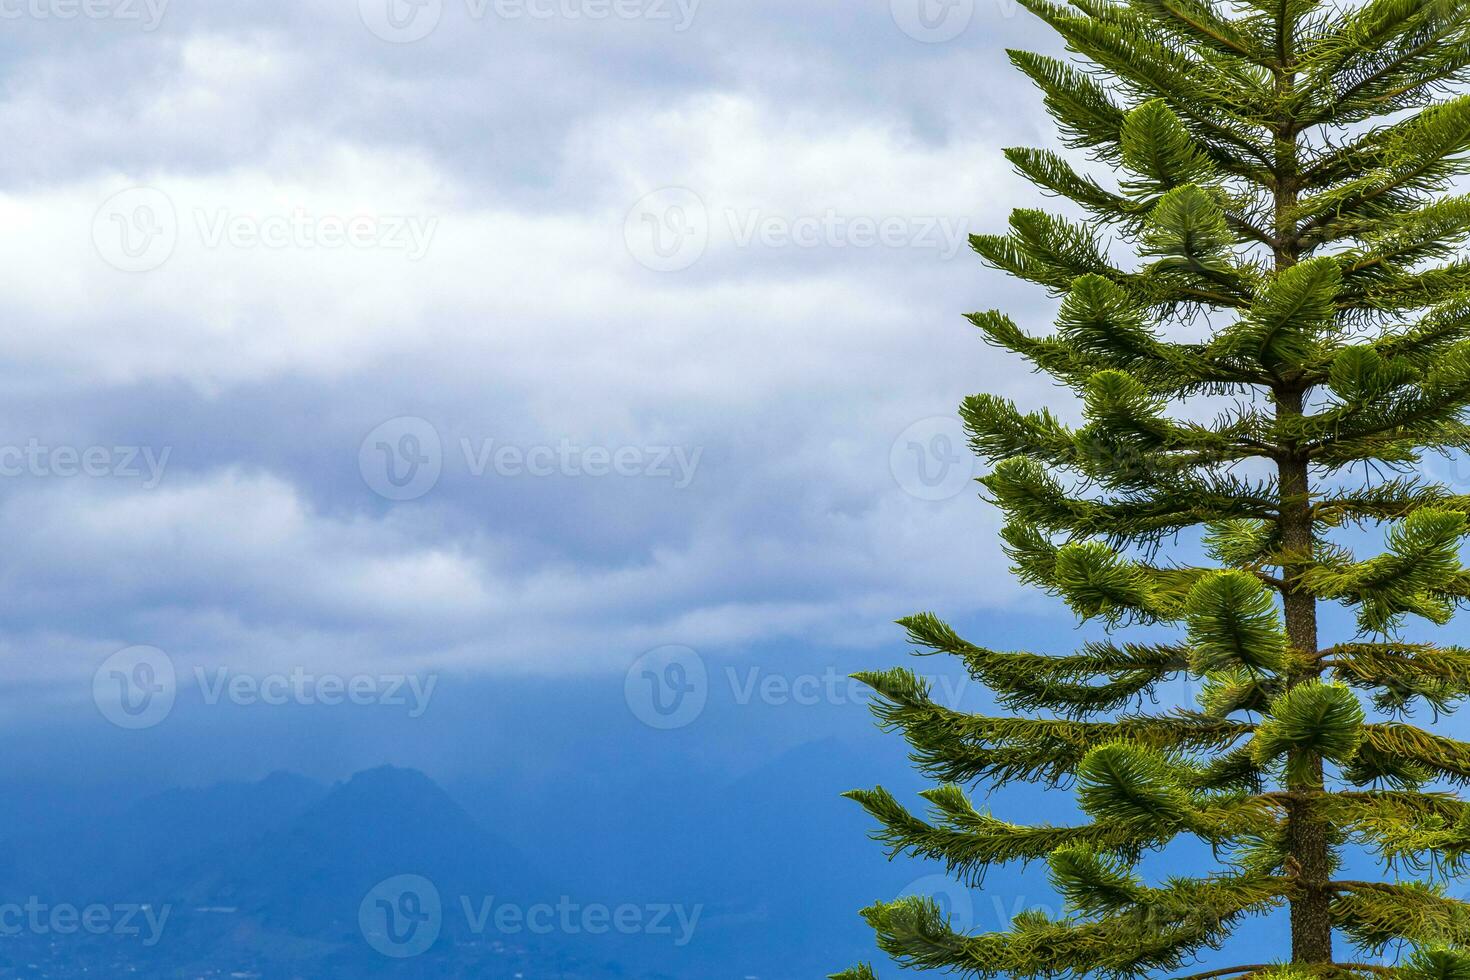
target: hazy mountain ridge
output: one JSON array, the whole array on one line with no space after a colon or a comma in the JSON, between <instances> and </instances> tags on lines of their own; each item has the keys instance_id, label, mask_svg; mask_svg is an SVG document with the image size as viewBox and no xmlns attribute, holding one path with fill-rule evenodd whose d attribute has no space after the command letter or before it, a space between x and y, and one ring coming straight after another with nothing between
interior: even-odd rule
<instances>
[{"instance_id":1,"label":"hazy mountain ridge","mask_svg":"<svg viewBox=\"0 0 1470 980\"><path fill-rule=\"evenodd\" d=\"M855 910L874 899L891 897L936 868L901 860L890 864L867 837L868 819L839 792L895 773L892 762L869 751L872 745L827 739L798 747L736 778L690 793L687 771L633 783L608 773L542 783L539 797L508 781L461 782L451 793L420 771L383 765L329 786L282 772L259 781L159 792L98 820L84 847L75 847L76 827L21 831L0 843L0 853L16 856L17 868L0 875L0 900L16 902L33 893L50 902L147 902L172 908L163 938L151 948L113 936L76 937L52 949L52 935L0 939L0 957L47 952L48 976L81 976L66 970L129 965L150 975L192 977L240 972L261 977L470 976L617 978L799 977L874 955ZM430 880L442 904L440 938L423 954L396 960L369 947L359 926L359 906L375 884L400 874ZM554 928L497 930L494 913L508 904L523 912L542 905ZM619 909L639 916L637 931L592 933L586 911ZM1026 889L999 874L991 882L1009 907Z\"/></svg>"},{"instance_id":2,"label":"hazy mountain ridge","mask_svg":"<svg viewBox=\"0 0 1470 980\"><path fill-rule=\"evenodd\" d=\"M485 830L427 776L414 770L380 767L327 787L292 774L276 773L260 781L164 791L96 822L79 841L76 828L15 834L0 846L9 859L0 887L0 900L16 905L37 904L46 909L99 903L112 909L141 904L168 912L160 938L150 945L144 936L39 933L29 926L0 942L0 953L56 954L44 976L76 976L97 965L148 964L148 974L205 976L236 971L275 976L352 976L385 969L402 976L454 976L454 928L441 940L450 956L427 954L422 964L399 963L368 948L359 929L358 910L364 895L383 879L402 874L423 875L452 896L487 894L528 896L534 887L529 862Z\"/></svg>"}]
</instances>

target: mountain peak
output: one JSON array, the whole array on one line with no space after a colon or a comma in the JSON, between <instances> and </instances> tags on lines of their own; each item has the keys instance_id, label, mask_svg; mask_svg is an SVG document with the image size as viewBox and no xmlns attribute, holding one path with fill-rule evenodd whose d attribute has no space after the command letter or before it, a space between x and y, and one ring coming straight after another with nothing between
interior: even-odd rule
<instances>
[{"instance_id":1,"label":"mountain peak","mask_svg":"<svg viewBox=\"0 0 1470 980\"><path fill-rule=\"evenodd\" d=\"M390 764L383 765L361 770L353 774L345 781L345 785L376 786L407 786L419 789L438 785L419 769L395 766Z\"/></svg>"},{"instance_id":2,"label":"mountain peak","mask_svg":"<svg viewBox=\"0 0 1470 980\"><path fill-rule=\"evenodd\" d=\"M384 765L356 772L344 781L335 784L322 802L322 808L328 810L347 809L359 812L402 810L411 814L463 815L463 810L441 786L420 770Z\"/></svg>"}]
</instances>

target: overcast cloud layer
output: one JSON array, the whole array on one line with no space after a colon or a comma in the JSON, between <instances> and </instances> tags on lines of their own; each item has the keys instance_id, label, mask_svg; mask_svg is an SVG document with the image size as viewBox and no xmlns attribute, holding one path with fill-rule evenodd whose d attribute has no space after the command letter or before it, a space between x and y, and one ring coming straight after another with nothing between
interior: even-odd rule
<instances>
[{"instance_id":1,"label":"overcast cloud layer","mask_svg":"<svg viewBox=\"0 0 1470 980\"><path fill-rule=\"evenodd\" d=\"M994 305L1041 329L1050 304L981 267L963 241L1033 198L1000 157L1002 146L1051 142L1037 96L1005 63L1003 47L1051 43L1002 0L615 0L299 0L231 5L133 0L4 0L0 258L8 272L0 298L0 568L7 595L0 655L25 696L72 691L114 649L155 645L184 663L342 670L407 665L548 674L622 671L643 650L672 642L727 654L767 640L850 645L892 640L892 618L920 606L957 616L1023 602L994 543L994 516L975 499L952 414L961 396L980 390L1055 402L1051 388L981 344L960 314Z\"/></svg>"}]
</instances>

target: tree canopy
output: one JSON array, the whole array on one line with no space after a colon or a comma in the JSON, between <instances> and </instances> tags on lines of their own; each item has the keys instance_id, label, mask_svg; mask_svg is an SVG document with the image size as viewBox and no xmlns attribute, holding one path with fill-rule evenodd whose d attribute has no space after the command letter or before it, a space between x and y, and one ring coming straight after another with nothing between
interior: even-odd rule
<instances>
[{"instance_id":1,"label":"tree canopy","mask_svg":"<svg viewBox=\"0 0 1470 980\"><path fill-rule=\"evenodd\" d=\"M899 966L989 977L1178 976L1225 943L1243 918L1288 910L1291 948L1253 951L1253 962L1194 974L1212 977L1400 976L1408 980L1470 980L1470 908L1445 888L1470 857L1470 807L1454 791L1470 781L1470 745L1429 730L1470 693L1470 648L1405 639L1413 624L1445 625L1470 596L1460 548L1470 529L1470 496L1427 476L1421 460L1470 448L1470 263L1460 251L1470 232L1470 196L1451 194L1454 179L1470 170L1470 95L1455 94L1470 69L1470 0L1373 0L1346 8L1302 0L1020 0L1064 38L1071 60L1012 50L1009 60L1036 85L1070 155L1024 147L1005 151L1017 171L1068 211L1015 210L1007 232L972 237L985 262L1058 298L1055 331L1037 337L997 310L969 316L989 344L1024 359L1078 399L1077 422L984 393L960 407L975 452L988 466L983 495L1006 514L1002 543L1017 576L1119 637L1062 655L991 650L965 640L933 613L900 620L919 652L956 657L1013 717L980 716L939 704L911 669L864 673L881 724L908 739L916 767L936 782L919 813L880 787L848 794L871 814L889 851L935 859L968 885L997 863L1043 862L1068 907L1060 916L1025 911L1003 933L961 933L930 897L876 903L861 912ZM1069 825L1011 823L972 803L972 793L1019 780L1073 789L1084 819ZM1208 843L1219 862L1211 873L1149 882L1137 869L1142 857L1186 836ZM1348 848L1377 855L1382 880L1345 880L1339 865ZM1318 605L1345 605L1357 618L1338 637L1319 638ZM1158 689L1181 676L1195 679L1195 702L1156 708ZM1168 642L1122 642L1129 629L1170 630ZM872 980L863 964L836 976Z\"/></svg>"}]
</instances>

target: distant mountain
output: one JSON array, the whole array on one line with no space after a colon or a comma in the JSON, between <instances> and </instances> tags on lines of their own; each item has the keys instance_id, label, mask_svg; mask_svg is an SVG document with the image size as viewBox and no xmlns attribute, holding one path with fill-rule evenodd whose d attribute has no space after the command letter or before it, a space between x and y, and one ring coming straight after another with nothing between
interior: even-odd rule
<instances>
[{"instance_id":1,"label":"distant mountain","mask_svg":"<svg viewBox=\"0 0 1470 980\"><path fill-rule=\"evenodd\" d=\"M84 904L91 902L161 901L158 886L199 853L236 845L289 823L324 795L326 787L300 776L279 772L253 783L228 782L204 788L176 788L148 797L113 813L101 802L85 813L60 822L36 821L45 828L28 830L0 840L0 895L40 897L48 901Z\"/></svg>"},{"instance_id":2,"label":"distant mountain","mask_svg":"<svg viewBox=\"0 0 1470 980\"><path fill-rule=\"evenodd\" d=\"M524 857L480 825L436 783L417 770L385 766L356 774L333 788L287 824L229 852L195 854L192 880L181 890L184 900L198 905L235 908L269 926L306 936L336 939L357 937L359 902L377 883L400 874L425 877L446 898L491 896L523 902L539 892L538 876Z\"/></svg>"},{"instance_id":3,"label":"distant mountain","mask_svg":"<svg viewBox=\"0 0 1470 980\"><path fill-rule=\"evenodd\" d=\"M6 971L5 963L41 962L50 977L138 974L163 977L342 978L558 977L567 980L698 980L715 976L789 980L820 975L874 956L871 934L855 914L862 905L906 891L947 888L933 864L901 858L890 863L867 835L872 823L841 791L882 782L905 800L925 784L906 767L902 741L874 737L808 742L733 778L679 762L635 779L609 768L537 783L484 780L447 791L418 770L388 767L367 770L329 787L282 773L254 783L168 791L102 817L81 834L70 820L63 835L29 832L5 842L19 873L8 882L55 885L50 893L70 901L146 901L173 910L161 942L149 949L103 936L52 945L50 937L0 937L0 978L30 974ZM407 874L431 883L440 911L432 944L403 958L385 954L365 937L360 916L380 883ZM473 916L489 908L555 906L565 901L577 907L634 907L645 924L657 913L665 931L565 928L502 930ZM1054 900L1037 868L1028 876L997 870L980 892L946 894L964 924L995 929L1023 905ZM1026 789L991 800L1002 817L1070 821L1071 796ZM387 895L390 911L411 916L422 907Z\"/></svg>"},{"instance_id":4,"label":"distant mountain","mask_svg":"<svg viewBox=\"0 0 1470 980\"><path fill-rule=\"evenodd\" d=\"M27 831L0 844L5 878L0 883L0 900L21 903L34 894L47 906L147 904L156 914L167 909L166 925L152 943L133 935L41 932L0 937L0 977L37 974L59 978L104 975L283 977L425 977L513 976L535 964L568 964L571 958L535 942L506 941L463 912L465 907L557 901L524 857L473 820L445 791L420 771L385 766L360 773L329 788L283 772L257 782L168 791L62 832ZM365 899L383 880L410 874L430 882L443 903L437 943L410 958L387 956L366 941L359 915Z\"/></svg>"}]
</instances>

